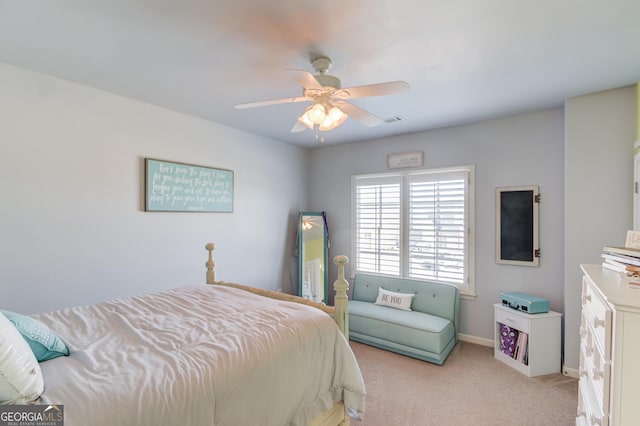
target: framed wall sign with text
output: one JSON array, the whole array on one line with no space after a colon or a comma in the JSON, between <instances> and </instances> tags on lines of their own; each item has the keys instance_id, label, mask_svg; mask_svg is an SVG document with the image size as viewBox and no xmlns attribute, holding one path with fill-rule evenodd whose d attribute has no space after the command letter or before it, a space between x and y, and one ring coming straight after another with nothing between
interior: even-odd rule
<instances>
[{"instance_id":1,"label":"framed wall sign with text","mask_svg":"<svg viewBox=\"0 0 640 426\"><path fill-rule=\"evenodd\" d=\"M233 212L234 185L234 175L232 170L223 169L145 158L145 211L170 212Z\"/></svg>"},{"instance_id":2,"label":"framed wall sign with text","mask_svg":"<svg viewBox=\"0 0 640 426\"><path fill-rule=\"evenodd\" d=\"M411 152L391 154L387 155L387 165L389 169L405 168L416 167L422 167L424 162L424 151L414 151L416 152Z\"/></svg>"}]
</instances>

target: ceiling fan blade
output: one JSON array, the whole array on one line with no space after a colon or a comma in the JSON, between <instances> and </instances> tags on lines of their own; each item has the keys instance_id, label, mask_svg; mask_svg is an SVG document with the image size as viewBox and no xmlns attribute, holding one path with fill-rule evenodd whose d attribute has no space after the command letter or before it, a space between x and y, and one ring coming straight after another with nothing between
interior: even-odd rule
<instances>
[{"instance_id":1,"label":"ceiling fan blade","mask_svg":"<svg viewBox=\"0 0 640 426\"><path fill-rule=\"evenodd\" d=\"M298 120L297 120L291 130L291 133L298 133L303 131L308 128L306 126L302 121Z\"/></svg>"},{"instance_id":2,"label":"ceiling fan blade","mask_svg":"<svg viewBox=\"0 0 640 426\"><path fill-rule=\"evenodd\" d=\"M410 87L408 83L404 81L396 81L392 82L389 82L369 85L357 86L341 89L334 94L334 97L344 99L348 99L368 97L390 95L402 93L409 91Z\"/></svg>"},{"instance_id":3,"label":"ceiling fan blade","mask_svg":"<svg viewBox=\"0 0 640 426\"><path fill-rule=\"evenodd\" d=\"M315 89L320 90L324 88L313 75L307 71L298 69L287 69L287 71L303 88L308 89Z\"/></svg>"},{"instance_id":4,"label":"ceiling fan blade","mask_svg":"<svg viewBox=\"0 0 640 426\"><path fill-rule=\"evenodd\" d=\"M285 98L269 100L248 103L240 104L235 106L236 109L246 109L250 108L281 104L290 103L294 103L298 102L309 101L310 99L306 97L294 97L290 98Z\"/></svg>"},{"instance_id":5,"label":"ceiling fan blade","mask_svg":"<svg viewBox=\"0 0 640 426\"><path fill-rule=\"evenodd\" d=\"M373 114L350 103L343 101L338 101L334 103L337 107L350 117L361 122L366 126L371 127L375 127L383 122L382 118L378 117Z\"/></svg>"}]
</instances>

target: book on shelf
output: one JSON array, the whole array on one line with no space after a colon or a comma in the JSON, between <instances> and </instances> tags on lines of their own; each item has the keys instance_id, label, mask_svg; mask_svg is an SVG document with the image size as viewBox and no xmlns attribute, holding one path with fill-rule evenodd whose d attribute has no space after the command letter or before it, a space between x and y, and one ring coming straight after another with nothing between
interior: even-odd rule
<instances>
[{"instance_id":1,"label":"book on shelf","mask_svg":"<svg viewBox=\"0 0 640 426\"><path fill-rule=\"evenodd\" d=\"M499 323L500 331L501 335L500 350L510 358L526 365L528 365L528 333L516 329Z\"/></svg>"},{"instance_id":2,"label":"book on shelf","mask_svg":"<svg viewBox=\"0 0 640 426\"><path fill-rule=\"evenodd\" d=\"M601 256L603 260L602 267L619 273L622 280L625 281L630 288L640 288L640 231L635 231L631 230L627 232L627 236L624 247L612 246L604 246Z\"/></svg>"},{"instance_id":3,"label":"book on shelf","mask_svg":"<svg viewBox=\"0 0 640 426\"><path fill-rule=\"evenodd\" d=\"M603 247L603 252L611 254L622 255L630 257L640 258L640 249L629 247L606 246Z\"/></svg>"},{"instance_id":4,"label":"book on shelf","mask_svg":"<svg viewBox=\"0 0 640 426\"><path fill-rule=\"evenodd\" d=\"M602 266L606 268L623 274L629 276L640 276L640 267L623 263L613 259L603 258Z\"/></svg>"},{"instance_id":5,"label":"book on shelf","mask_svg":"<svg viewBox=\"0 0 640 426\"><path fill-rule=\"evenodd\" d=\"M612 270L612 271L620 273L625 273L616 266L611 264L605 261L603 261L601 266L606 269Z\"/></svg>"},{"instance_id":6,"label":"book on shelf","mask_svg":"<svg viewBox=\"0 0 640 426\"><path fill-rule=\"evenodd\" d=\"M640 267L640 258L618 254L613 254L609 252L603 252L601 255L602 258L606 260L611 260L628 265Z\"/></svg>"},{"instance_id":7,"label":"book on shelf","mask_svg":"<svg viewBox=\"0 0 640 426\"><path fill-rule=\"evenodd\" d=\"M500 350L506 355L511 358L513 358L515 354L517 339L518 339L519 331L504 324L499 323L501 337L500 342Z\"/></svg>"},{"instance_id":8,"label":"book on shelf","mask_svg":"<svg viewBox=\"0 0 640 426\"><path fill-rule=\"evenodd\" d=\"M606 259L606 263L610 263L622 268L627 272L635 273L639 273L640 271L640 266L633 265L628 263L618 261L611 259Z\"/></svg>"},{"instance_id":9,"label":"book on shelf","mask_svg":"<svg viewBox=\"0 0 640 426\"><path fill-rule=\"evenodd\" d=\"M522 363L527 364L526 360L528 351L528 334L521 331L519 334L517 343L516 344L516 353L514 357L516 360Z\"/></svg>"}]
</instances>

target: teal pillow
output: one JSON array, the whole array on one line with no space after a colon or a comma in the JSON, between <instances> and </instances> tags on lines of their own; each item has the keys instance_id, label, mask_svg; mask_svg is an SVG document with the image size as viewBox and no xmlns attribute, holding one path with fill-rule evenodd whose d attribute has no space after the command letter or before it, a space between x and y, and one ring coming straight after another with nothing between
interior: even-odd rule
<instances>
[{"instance_id":1,"label":"teal pillow","mask_svg":"<svg viewBox=\"0 0 640 426\"><path fill-rule=\"evenodd\" d=\"M69 350L62 340L51 330L44 324L28 316L8 311L0 310L17 329L29 345L36 358L39 362L49 360L61 356L65 356L69 355Z\"/></svg>"}]
</instances>

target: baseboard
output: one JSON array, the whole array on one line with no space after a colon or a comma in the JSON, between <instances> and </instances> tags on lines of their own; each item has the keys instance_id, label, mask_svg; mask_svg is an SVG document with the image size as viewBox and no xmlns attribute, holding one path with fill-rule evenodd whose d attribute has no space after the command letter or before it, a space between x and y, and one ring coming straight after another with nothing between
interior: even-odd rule
<instances>
[{"instance_id":1,"label":"baseboard","mask_svg":"<svg viewBox=\"0 0 640 426\"><path fill-rule=\"evenodd\" d=\"M468 335L462 333L458 333L457 338L458 336L458 340L471 343L489 347L493 347L495 342L491 339L482 338L474 336Z\"/></svg>"},{"instance_id":2,"label":"baseboard","mask_svg":"<svg viewBox=\"0 0 640 426\"><path fill-rule=\"evenodd\" d=\"M562 374L568 377L579 379L579 371L576 369L563 366L562 370Z\"/></svg>"},{"instance_id":3,"label":"baseboard","mask_svg":"<svg viewBox=\"0 0 640 426\"><path fill-rule=\"evenodd\" d=\"M461 333L458 333L457 337L459 341L462 341L489 347L493 347L495 342L491 339L482 338ZM562 374L565 376L577 379L579 379L579 371L576 369L563 366L562 369Z\"/></svg>"}]
</instances>

